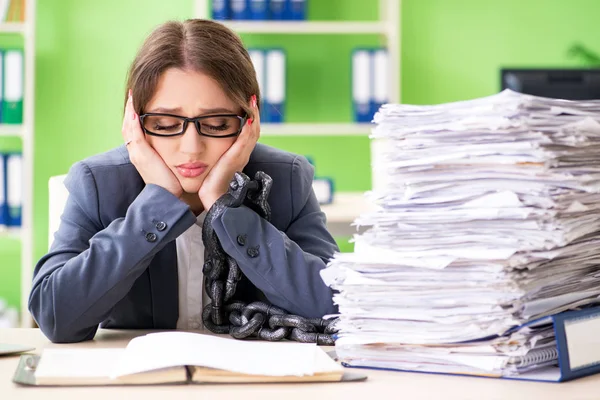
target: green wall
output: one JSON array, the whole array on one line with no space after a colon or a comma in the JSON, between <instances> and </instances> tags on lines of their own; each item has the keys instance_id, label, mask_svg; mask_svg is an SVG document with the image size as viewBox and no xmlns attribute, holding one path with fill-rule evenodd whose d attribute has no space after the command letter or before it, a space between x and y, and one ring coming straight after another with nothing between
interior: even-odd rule
<instances>
[{"instance_id":1,"label":"green wall","mask_svg":"<svg viewBox=\"0 0 600 400\"><path fill-rule=\"evenodd\" d=\"M121 109L126 70L143 38L156 25L170 18L186 18L192 15L192 0L83 1L79 0L39 0L37 20L34 226L35 230L35 261L45 253L47 244L47 181L50 176L65 173L75 161L121 144ZM498 69L502 66L577 66L578 60L567 57L567 48L576 41L600 51L594 39L600 37L600 26L595 19L600 9L600 2L592 0L549 0L543 1L489 0L402 0L402 98L404 102L420 104L445 102L488 95L499 90ZM370 35L332 36L285 36L247 35L242 38L248 46L280 46L286 48L288 59L288 121L351 121L349 53L353 47L377 45L380 38ZM369 141L364 137L263 137L261 142L310 156L315 160L317 175L334 177L338 190L368 190L370 186ZM364 0L309 0L309 18L314 19L346 19L367 20L377 18L376 2ZM0 296L19 306L19 245L15 239L0 239ZM339 242L346 251L352 248L341 237Z\"/></svg>"}]
</instances>

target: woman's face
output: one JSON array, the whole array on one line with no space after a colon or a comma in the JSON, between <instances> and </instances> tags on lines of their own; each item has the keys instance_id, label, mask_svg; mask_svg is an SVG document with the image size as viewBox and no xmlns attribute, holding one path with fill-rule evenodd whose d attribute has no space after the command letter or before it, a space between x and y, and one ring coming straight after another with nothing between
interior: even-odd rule
<instances>
[{"instance_id":1,"label":"woman's face","mask_svg":"<svg viewBox=\"0 0 600 400\"><path fill-rule=\"evenodd\" d=\"M187 117L196 117L214 114L235 114L240 115L242 109L228 97L216 81L204 73L174 68L170 68L164 72L159 80L156 92L145 108L145 113L164 113ZM215 165L221 156L230 148L235 141L237 137L223 138L208 137L199 135L194 124L189 123L183 135L171 137L162 137L146 135L146 139L162 158L180 182L185 193L197 194L206 176Z\"/></svg>"}]
</instances>

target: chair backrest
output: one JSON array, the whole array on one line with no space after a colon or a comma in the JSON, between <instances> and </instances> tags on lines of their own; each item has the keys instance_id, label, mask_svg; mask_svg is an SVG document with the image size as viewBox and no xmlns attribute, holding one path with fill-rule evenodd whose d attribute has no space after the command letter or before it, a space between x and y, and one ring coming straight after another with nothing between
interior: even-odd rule
<instances>
[{"instance_id":1,"label":"chair backrest","mask_svg":"<svg viewBox=\"0 0 600 400\"><path fill-rule=\"evenodd\" d=\"M53 242L55 233L59 227L62 214L69 194L68 191L64 185L64 180L67 175L60 175L58 176L54 176L49 179L49 228L48 247L50 248Z\"/></svg>"}]
</instances>

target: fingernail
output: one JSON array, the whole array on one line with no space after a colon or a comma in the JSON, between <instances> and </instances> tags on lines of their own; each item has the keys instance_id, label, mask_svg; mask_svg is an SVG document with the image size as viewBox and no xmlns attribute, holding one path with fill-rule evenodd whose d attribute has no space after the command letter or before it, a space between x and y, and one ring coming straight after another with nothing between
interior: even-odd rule
<instances>
[{"instance_id":1,"label":"fingernail","mask_svg":"<svg viewBox=\"0 0 600 400\"><path fill-rule=\"evenodd\" d=\"M134 112L132 118L134 120L136 120L137 116L136 112L135 114Z\"/></svg>"},{"instance_id":2,"label":"fingernail","mask_svg":"<svg viewBox=\"0 0 600 400\"><path fill-rule=\"evenodd\" d=\"M249 127L252 123L253 119L251 118L250 117L247 121L247 124Z\"/></svg>"},{"instance_id":3,"label":"fingernail","mask_svg":"<svg viewBox=\"0 0 600 400\"><path fill-rule=\"evenodd\" d=\"M132 93L131 89L130 88L128 92L128 97L130 97L131 99Z\"/></svg>"}]
</instances>

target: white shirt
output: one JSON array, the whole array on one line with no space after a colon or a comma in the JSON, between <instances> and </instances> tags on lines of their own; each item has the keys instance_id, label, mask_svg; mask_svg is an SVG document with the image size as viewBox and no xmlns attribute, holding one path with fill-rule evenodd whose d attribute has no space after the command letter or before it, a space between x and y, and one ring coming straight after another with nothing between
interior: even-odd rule
<instances>
[{"instance_id":1,"label":"white shirt","mask_svg":"<svg viewBox=\"0 0 600 400\"><path fill-rule=\"evenodd\" d=\"M179 330L199 330L203 328L202 319L202 313L203 307L211 301L205 292L203 279L204 251L205 249L202 238L202 226L207 212L202 212L197 218L195 224L192 226L176 239L177 261L178 266L179 308L179 316L176 328Z\"/></svg>"}]
</instances>

